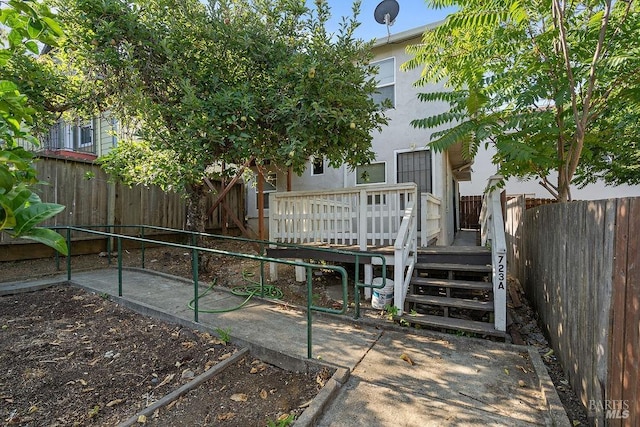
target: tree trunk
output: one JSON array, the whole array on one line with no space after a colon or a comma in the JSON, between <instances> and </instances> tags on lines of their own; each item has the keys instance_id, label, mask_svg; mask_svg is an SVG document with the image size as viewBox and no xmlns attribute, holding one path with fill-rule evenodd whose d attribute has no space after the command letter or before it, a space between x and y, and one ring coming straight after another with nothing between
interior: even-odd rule
<instances>
[{"instance_id":1,"label":"tree trunk","mask_svg":"<svg viewBox=\"0 0 640 427\"><path fill-rule=\"evenodd\" d=\"M186 224L187 230L200 233L205 233L205 228L207 215L206 208L206 199L207 191L204 185L192 185L187 187L187 201ZM205 273L209 271L210 256L200 251L198 253L198 269L200 273ZM190 240L187 244L194 244L200 247L207 247L205 239L201 236L197 236L194 240Z\"/></svg>"},{"instance_id":2,"label":"tree trunk","mask_svg":"<svg viewBox=\"0 0 640 427\"><path fill-rule=\"evenodd\" d=\"M206 216L206 195L207 193L204 185L198 185L196 186L192 185L187 188L188 197L187 202L186 225L187 230L201 233L205 232Z\"/></svg>"},{"instance_id":3,"label":"tree trunk","mask_svg":"<svg viewBox=\"0 0 640 427\"><path fill-rule=\"evenodd\" d=\"M566 172L563 165L558 170L558 187L557 185L558 191L557 198L558 202L563 203L569 201L570 195L570 182L568 182Z\"/></svg>"}]
</instances>

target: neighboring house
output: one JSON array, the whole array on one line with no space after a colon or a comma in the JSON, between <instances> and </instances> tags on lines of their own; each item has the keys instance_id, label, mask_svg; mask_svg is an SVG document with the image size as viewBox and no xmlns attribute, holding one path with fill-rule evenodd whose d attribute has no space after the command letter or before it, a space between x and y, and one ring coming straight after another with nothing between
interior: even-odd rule
<instances>
[{"instance_id":1,"label":"neighboring house","mask_svg":"<svg viewBox=\"0 0 640 427\"><path fill-rule=\"evenodd\" d=\"M496 174L497 166L492 163L492 158L495 153L495 147L490 147L486 150L484 146L479 149L475 159L471 174L471 180L460 185L460 195L467 196L482 195L486 187L487 183L489 177ZM633 185L607 186L603 182L599 181L584 188L578 188L572 185L571 192L572 200L595 200L613 198L632 197L636 197L640 196L640 185ZM505 189L508 195L519 195L523 194L533 198L553 198L551 194L540 185L537 180L531 180L525 181L515 178L511 178L506 182ZM550 181L555 184L557 175L553 174Z\"/></svg>"},{"instance_id":2,"label":"neighboring house","mask_svg":"<svg viewBox=\"0 0 640 427\"><path fill-rule=\"evenodd\" d=\"M413 85L420 77L421 69L402 71L399 67L411 57L406 52L407 45L419 43L422 35L432 24L379 39L373 46L374 58L372 62L380 68L377 77L379 85L378 101L389 99L394 106L386 112L390 122L382 131L373 135L372 148L377 157L371 164L359 166L352 172L346 165L337 169L329 167L323 159L310 159L308 167L302 176L293 175L290 179L291 191L322 190L415 182L418 187L418 194L430 193L441 200L442 230L437 245L447 245L452 242L458 225L459 182L469 180L471 164L462 157L460 147L455 147L443 153L436 153L428 148L431 133L437 129L426 130L413 128L410 123L414 119L420 118L446 111L447 103L425 103L418 100L417 93L443 89L441 84L417 88ZM265 217L269 216L269 193L287 191L287 170L270 167L265 186ZM248 184L247 207L249 224L257 230L258 206L258 193L255 185Z\"/></svg>"},{"instance_id":3,"label":"neighboring house","mask_svg":"<svg viewBox=\"0 0 640 427\"><path fill-rule=\"evenodd\" d=\"M107 113L88 119L80 119L70 122L60 119L50 130L48 134L41 138L39 147L27 143L24 147L34 152L79 159L93 160L102 155L106 154L117 145L118 125L116 120Z\"/></svg>"}]
</instances>

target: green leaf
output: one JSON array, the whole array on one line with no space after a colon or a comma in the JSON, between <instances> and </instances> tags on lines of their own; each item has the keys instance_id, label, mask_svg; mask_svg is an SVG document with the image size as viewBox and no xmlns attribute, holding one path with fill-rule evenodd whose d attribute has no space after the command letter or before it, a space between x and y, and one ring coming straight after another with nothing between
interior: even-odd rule
<instances>
[{"instance_id":1,"label":"green leaf","mask_svg":"<svg viewBox=\"0 0 640 427\"><path fill-rule=\"evenodd\" d=\"M21 238L37 241L51 247L64 255L68 255L68 249L65 238L55 231L45 228L38 228L34 228L19 236Z\"/></svg>"},{"instance_id":2,"label":"green leaf","mask_svg":"<svg viewBox=\"0 0 640 427\"><path fill-rule=\"evenodd\" d=\"M0 230L5 230L5 229L14 227L16 224L15 216L13 211L10 207L6 200L5 196L0 195Z\"/></svg>"},{"instance_id":3,"label":"green leaf","mask_svg":"<svg viewBox=\"0 0 640 427\"><path fill-rule=\"evenodd\" d=\"M30 51L35 54L39 54L39 48L36 42L32 41L28 41L25 43L25 47Z\"/></svg>"},{"instance_id":4,"label":"green leaf","mask_svg":"<svg viewBox=\"0 0 640 427\"><path fill-rule=\"evenodd\" d=\"M4 189L6 193L7 192L11 191L15 182L15 177L8 169L5 165L0 164L0 189Z\"/></svg>"},{"instance_id":5,"label":"green leaf","mask_svg":"<svg viewBox=\"0 0 640 427\"><path fill-rule=\"evenodd\" d=\"M12 7L19 11L23 12L25 15L29 15L32 17L36 17L38 16L34 9L30 6L28 1L22 1L10 0L9 3Z\"/></svg>"},{"instance_id":6,"label":"green leaf","mask_svg":"<svg viewBox=\"0 0 640 427\"><path fill-rule=\"evenodd\" d=\"M53 19L45 16L46 17L41 17L41 19L49 28L56 36L61 36L64 34L61 28L57 22Z\"/></svg>"},{"instance_id":7,"label":"green leaf","mask_svg":"<svg viewBox=\"0 0 640 427\"><path fill-rule=\"evenodd\" d=\"M15 213L16 217L16 225L14 229L14 232L17 237L27 232L43 221L56 215L66 208L62 205L50 203L37 203L35 204L31 204L26 207L16 211Z\"/></svg>"},{"instance_id":8,"label":"green leaf","mask_svg":"<svg viewBox=\"0 0 640 427\"><path fill-rule=\"evenodd\" d=\"M35 203L40 203L40 201L34 193L28 189L24 188L24 186L19 186L5 196L6 198L5 203L12 209L10 210L16 211L22 207L26 202ZM36 198L32 197L35 196Z\"/></svg>"},{"instance_id":9,"label":"green leaf","mask_svg":"<svg viewBox=\"0 0 640 427\"><path fill-rule=\"evenodd\" d=\"M10 92L17 91L18 87L14 82L6 80L0 80L0 92Z\"/></svg>"},{"instance_id":10,"label":"green leaf","mask_svg":"<svg viewBox=\"0 0 640 427\"><path fill-rule=\"evenodd\" d=\"M37 39L39 38L41 34L43 34L44 27L39 19L30 19L28 23L27 29L29 36L33 39Z\"/></svg>"},{"instance_id":11,"label":"green leaf","mask_svg":"<svg viewBox=\"0 0 640 427\"><path fill-rule=\"evenodd\" d=\"M14 48L18 46L22 43L23 38L22 34L18 31L14 29L12 29L9 34L7 38L9 42L10 48Z\"/></svg>"}]
</instances>

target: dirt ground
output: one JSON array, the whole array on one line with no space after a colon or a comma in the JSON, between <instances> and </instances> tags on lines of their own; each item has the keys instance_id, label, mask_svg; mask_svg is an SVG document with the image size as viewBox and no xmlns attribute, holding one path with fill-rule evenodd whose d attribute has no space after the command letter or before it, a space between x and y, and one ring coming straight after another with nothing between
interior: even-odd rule
<instances>
[{"instance_id":1,"label":"dirt ground","mask_svg":"<svg viewBox=\"0 0 640 427\"><path fill-rule=\"evenodd\" d=\"M239 349L215 336L166 323L136 314L100 296L66 286L59 286L36 292L0 297L0 372L0 411L5 425L28 426L44 426L115 425L133 416L142 409L234 354ZM175 425L265 426L268 422L297 417L331 375L327 369L311 374L288 372L246 356L206 382L202 386L148 417L147 424L160 426Z\"/></svg>"},{"instance_id":2,"label":"dirt ground","mask_svg":"<svg viewBox=\"0 0 640 427\"><path fill-rule=\"evenodd\" d=\"M0 298L0 346L13 349L0 359L0 370L10 373L0 378L0 409L6 425L72 425L75 420L81 425L104 425L123 420L163 394L163 388L175 388L184 381L183 372L190 371L196 375L236 349L214 337L137 316L100 297L73 290L55 288L50 296L43 292ZM260 362L246 358L225 371L225 375L207 383L202 390L184 397L167 410L160 411L146 421L153 425L266 425L270 421L277 425L287 425L286 416L294 418L302 412L306 403L313 398L330 373L322 372L308 376L286 372ZM523 294L519 291L520 303L511 309L518 335L526 343L538 348L573 425L589 425L584 408L564 377L561 365L552 353ZM204 260L207 268L200 271L199 281L231 288L255 281L260 269L259 261L223 255L213 255ZM191 279L191 254L181 248L149 248L145 252L145 268ZM51 259L1 263L2 282L60 273ZM280 266L278 281L271 283L281 291L283 302L305 306L307 295L306 286L295 281L293 267ZM335 285L337 276L332 271L324 270L313 275L313 304L324 306L337 306L326 290ZM71 257L73 271L109 266L106 254ZM237 242L218 241L209 243L216 249L253 254L254 250L249 245ZM123 252L123 266L141 267L141 254L138 249ZM68 313L57 320L46 317L49 312ZM116 386L125 382L133 384L124 393ZM54 381L47 380L51 371L64 376ZM72 367L78 363L70 373L63 374L59 366ZM58 306L46 306L57 295ZM94 372L100 380L87 379ZM169 360L163 358L167 353L175 357ZM63 300L72 306L62 308ZM62 257L60 268L66 268ZM97 335L88 337L90 330ZM33 354L30 360L24 354ZM103 367L115 370L101 371ZM54 394L52 387L59 386Z\"/></svg>"}]
</instances>

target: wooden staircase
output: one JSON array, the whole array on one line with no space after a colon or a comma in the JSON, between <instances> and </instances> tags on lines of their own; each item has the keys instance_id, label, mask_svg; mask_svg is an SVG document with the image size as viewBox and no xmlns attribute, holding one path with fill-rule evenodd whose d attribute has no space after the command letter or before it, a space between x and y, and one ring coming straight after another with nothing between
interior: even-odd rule
<instances>
[{"instance_id":1,"label":"wooden staircase","mask_svg":"<svg viewBox=\"0 0 640 427\"><path fill-rule=\"evenodd\" d=\"M415 326L431 328L456 333L471 333L483 336L505 337L505 333L494 328L494 319L493 286L491 282L491 251L487 248L476 246L450 246L446 247L430 247L418 249L418 259L405 301L404 314L397 319Z\"/></svg>"}]
</instances>

